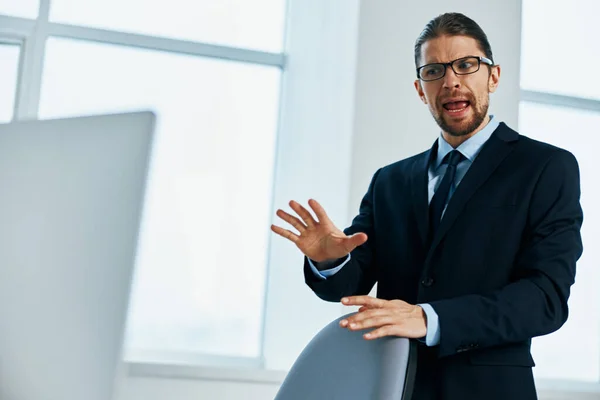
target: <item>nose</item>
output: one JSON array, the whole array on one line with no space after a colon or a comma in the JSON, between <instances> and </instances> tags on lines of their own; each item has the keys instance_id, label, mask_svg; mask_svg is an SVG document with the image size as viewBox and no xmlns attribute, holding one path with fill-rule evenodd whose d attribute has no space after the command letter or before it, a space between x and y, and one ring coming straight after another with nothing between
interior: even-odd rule
<instances>
[{"instance_id":1,"label":"nose","mask_svg":"<svg viewBox=\"0 0 600 400\"><path fill-rule=\"evenodd\" d=\"M448 89L456 88L460 88L461 84L460 83L460 78L454 71L450 66L447 66L445 76L441 79L443 79L443 84L444 88L450 88Z\"/></svg>"}]
</instances>

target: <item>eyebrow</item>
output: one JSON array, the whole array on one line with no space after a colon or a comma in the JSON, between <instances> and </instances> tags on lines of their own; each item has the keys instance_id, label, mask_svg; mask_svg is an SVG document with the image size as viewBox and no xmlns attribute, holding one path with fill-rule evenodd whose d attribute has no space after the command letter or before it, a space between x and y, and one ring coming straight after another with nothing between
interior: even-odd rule
<instances>
[{"instance_id":1,"label":"eyebrow","mask_svg":"<svg viewBox=\"0 0 600 400\"><path fill-rule=\"evenodd\" d=\"M475 56L476 57L487 57L484 55L478 55L474 53L473 54L469 54L450 59L449 61L433 61L425 62L423 65L438 63L445 63L457 60L463 58Z\"/></svg>"}]
</instances>

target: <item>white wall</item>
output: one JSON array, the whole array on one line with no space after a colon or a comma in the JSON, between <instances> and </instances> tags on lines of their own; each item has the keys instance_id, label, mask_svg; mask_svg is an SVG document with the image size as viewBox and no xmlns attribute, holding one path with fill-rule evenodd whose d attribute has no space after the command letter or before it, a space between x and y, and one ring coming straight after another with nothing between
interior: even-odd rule
<instances>
[{"instance_id":1,"label":"white wall","mask_svg":"<svg viewBox=\"0 0 600 400\"><path fill-rule=\"evenodd\" d=\"M225 370L202 368L179 368L175 370L164 369L163 371L155 368L149 373L148 368L133 366L130 372L130 376L119 393L118 400L204 400L229 400L250 399L254 400L273 399L284 376L284 372L261 371Z\"/></svg>"},{"instance_id":2,"label":"white wall","mask_svg":"<svg viewBox=\"0 0 600 400\"><path fill-rule=\"evenodd\" d=\"M184 400L254 399L258 400L267 399L273 399L277 393L278 385L272 384L260 384L241 382L232 382L224 381L168 379L160 378L132 378L124 391L122 399L133 400L165 400L169 399Z\"/></svg>"},{"instance_id":3,"label":"white wall","mask_svg":"<svg viewBox=\"0 0 600 400\"><path fill-rule=\"evenodd\" d=\"M283 84L282 113L274 193L274 208L289 209L288 203L291 198L307 206L308 198L317 198L328 211L332 219L343 224L349 212L347 198L351 182L348 172L351 162L356 55L359 15L359 0L292 0L290 4L290 18L287 46L289 57ZM271 243L269 282L266 315L265 348L265 367L272 369L287 369L311 337L325 324L340 314L339 304L326 303L317 298L304 283L302 268L303 260L302 254L291 242L273 235ZM278 225L282 221L276 218Z\"/></svg>"},{"instance_id":4,"label":"white wall","mask_svg":"<svg viewBox=\"0 0 600 400\"><path fill-rule=\"evenodd\" d=\"M520 0L454 0L452 9L446 0L436 0L420 3L391 0L363 0L360 4L360 25L357 21L359 0L293 0L290 6L293 13L289 35L290 57L289 73L284 84L283 100L286 107L282 116L282 137L279 144L278 161L279 172L276 178L274 207L283 207L291 197L305 203L310 196L321 200L335 222L344 226L354 216L371 176L378 167L427 149L437 137L439 131L427 109L419 100L413 88L414 72L413 47L416 38L430 18L447 11L463 12L477 21L487 33L497 62L503 67L499 90L491 98L491 111L511 126L516 127L519 100ZM301 258L294 246L273 239L267 311L265 362L267 369L285 370L314 332L341 312L340 306L323 303L314 297L304 285L300 266ZM205 399L218 400L241 399L265 400L273 398L284 372L207 371L176 374L168 371L159 377L146 377L138 369L123 387L122 400ZM554 390L541 390L540 399L598 399L598 394L576 394Z\"/></svg>"}]
</instances>

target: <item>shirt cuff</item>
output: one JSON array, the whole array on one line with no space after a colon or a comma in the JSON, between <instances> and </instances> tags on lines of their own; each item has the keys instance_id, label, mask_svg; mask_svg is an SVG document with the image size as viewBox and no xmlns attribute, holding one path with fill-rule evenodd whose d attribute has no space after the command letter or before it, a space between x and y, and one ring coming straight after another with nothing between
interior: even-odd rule
<instances>
[{"instance_id":1,"label":"shirt cuff","mask_svg":"<svg viewBox=\"0 0 600 400\"><path fill-rule=\"evenodd\" d=\"M346 265L351 258L351 254L348 254L346 259L343 263L336 267L320 271L317 269L313 262L310 258L307 258L308 260L309 265L314 275L322 280L326 280L328 278L332 276L336 273L345 265Z\"/></svg>"},{"instance_id":2,"label":"shirt cuff","mask_svg":"<svg viewBox=\"0 0 600 400\"><path fill-rule=\"evenodd\" d=\"M425 337L425 344L430 347L438 345L440 341L440 335L439 318L437 314L433 308L430 304L424 303L426 304L418 304L424 311L426 315L427 319L427 333Z\"/></svg>"}]
</instances>

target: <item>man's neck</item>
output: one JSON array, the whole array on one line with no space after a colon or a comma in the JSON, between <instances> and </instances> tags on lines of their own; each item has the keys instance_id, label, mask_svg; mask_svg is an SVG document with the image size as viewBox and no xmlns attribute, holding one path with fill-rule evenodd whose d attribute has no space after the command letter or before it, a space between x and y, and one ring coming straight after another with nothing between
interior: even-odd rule
<instances>
[{"instance_id":1,"label":"man's neck","mask_svg":"<svg viewBox=\"0 0 600 400\"><path fill-rule=\"evenodd\" d=\"M446 141L449 144L455 149L459 147L463 143L483 129L490 121L490 116L488 115L482 122L479 127L472 132L461 136L457 136L451 135L444 131L442 133L443 137Z\"/></svg>"}]
</instances>

